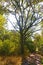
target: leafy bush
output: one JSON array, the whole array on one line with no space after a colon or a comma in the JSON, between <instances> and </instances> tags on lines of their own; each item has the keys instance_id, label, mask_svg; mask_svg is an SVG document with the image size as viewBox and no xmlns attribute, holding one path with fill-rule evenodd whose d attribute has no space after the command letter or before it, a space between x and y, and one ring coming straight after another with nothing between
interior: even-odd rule
<instances>
[{"instance_id":1,"label":"leafy bush","mask_svg":"<svg viewBox=\"0 0 43 65\"><path fill-rule=\"evenodd\" d=\"M36 47L32 40L30 39L28 39L26 43L27 46L30 52L32 53L36 51Z\"/></svg>"},{"instance_id":2,"label":"leafy bush","mask_svg":"<svg viewBox=\"0 0 43 65\"><path fill-rule=\"evenodd\" d=\"M36 51L36 49L34 43L30 43L28 44L29 48L28 46L30 52L32 53Z\"/></svg>"},{"instance_id":3,"label":"leafy bush","mask_svg":"<svg viewBox=\"0 0 43 65\"><path fill-rule=\"evenodd\" d=\"M43 43L39 48L39 53L43 55Z\"/></svg>"},{"instance_id":4,"label":"leafy bush","mask_svg":"<svg viewBox=\"0 0 43 65\"><path fill-rule=\"evenodd\" d=\"M2 47L0 48L0 53L1 55L8 55L9 54L9 46L7 41L5 42L5 41L3 42ZM7 43L6 42L7 42Z\"/></svg>"},{"instance_id":5,"label":"leafy bush","mask_svg":"<svg viewBox=\"0 0 43 65\"><path fill-rule=\"evenodd\" d=\"M43 59L41 59L41 64L43 64Z\"/></svg>"},{"instance_id":6,"label":"leafy bush","mask_svg":"<svg viewBox=\"0 0 43 65\"><path fill-rule=\"evenodd\" d=\"M20 52L19 47L21 46L17 43L11 41L7 39L8 40L3 40L5 41L0 40L0 55L14 55L19 53Z\"/></svg>"}]
</instances>

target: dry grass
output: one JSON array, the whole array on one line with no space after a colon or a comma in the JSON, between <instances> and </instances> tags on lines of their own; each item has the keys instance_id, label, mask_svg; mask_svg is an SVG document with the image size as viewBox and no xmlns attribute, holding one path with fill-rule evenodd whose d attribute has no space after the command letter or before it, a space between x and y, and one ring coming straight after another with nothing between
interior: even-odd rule
<instances>
[{"instance_id":1,"label":"dry grass","mask_svg":"<svg viewBox=\"0 0 43 65\"><path fill-rule=\"evenodd\" d=\"M4 57L6 56L1 57L0 55L0 65L20 65L21 63L21 57L17 56L8 56Z\"/></svg>"}]
</instances>

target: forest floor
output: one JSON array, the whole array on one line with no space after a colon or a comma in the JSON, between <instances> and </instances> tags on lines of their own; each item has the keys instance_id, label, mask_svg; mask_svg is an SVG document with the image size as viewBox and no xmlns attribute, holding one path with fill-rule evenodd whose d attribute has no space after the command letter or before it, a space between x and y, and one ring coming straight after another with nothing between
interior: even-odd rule
<instances>
[{"instance_id":1,"label":"forest floor","mask_svg":"<svg viewBox=\"0 0 43 65\"><path fill-rule=\"evenodd\" d=\"M0 56L0 65L21 65L21 63L22 57L20 56ZM26 60L27 58L28 62L35 63L33 62L38 63L39 60L39 65L43 65L43 64L40 63L40 59L43 59L43 56L42 56L38 54L30 54L30 56L26 56Z\"/></svg>"}]
</instances>

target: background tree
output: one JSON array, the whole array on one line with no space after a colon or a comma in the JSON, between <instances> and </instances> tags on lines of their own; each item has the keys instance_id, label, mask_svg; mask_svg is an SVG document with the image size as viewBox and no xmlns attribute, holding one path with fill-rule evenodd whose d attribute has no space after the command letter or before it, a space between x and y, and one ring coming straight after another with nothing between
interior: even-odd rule
<instances>
[{"instance_id":1,"label":"background tree","mask_svg":"<svg viewBox=\"0 0 43 65\"><path fill-rule=\"evenodd\" d=\"M1 30L1 26L2 28L5 23L6 22L5 17L2 17L4 16L0 14L0 28Z\"/></svg>"},{"instance_id":2,"label":"background tree","mask_svg":"<svg viewBox=\"0 0 43 65\"><path fill-rule=\"evenodd\" d=\"M40 36L40 34L35 34L34 37L34 42L36 46L36 51L41 54L43 54L43 35L42 32Z\"/></svg>"}]
</instances>

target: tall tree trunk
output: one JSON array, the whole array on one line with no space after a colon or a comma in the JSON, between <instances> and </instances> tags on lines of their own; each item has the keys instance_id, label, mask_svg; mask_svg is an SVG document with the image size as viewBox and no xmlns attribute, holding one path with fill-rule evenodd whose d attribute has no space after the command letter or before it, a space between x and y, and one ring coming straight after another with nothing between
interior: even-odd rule
<instances>
[{"instance_id":1,"label":"tall tree trunk","mask_svg":"<svg viewBox=\"0 0 43 65\"><path fill-rule=\"evenodd\" d=\"M20 41L21 39L20 45L21 43L21 51L22 61L21 65L28 65L24 52L25 48L24 50L25 38L23 32L21 34Z\"/></svg>"}]
</instances>

